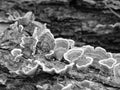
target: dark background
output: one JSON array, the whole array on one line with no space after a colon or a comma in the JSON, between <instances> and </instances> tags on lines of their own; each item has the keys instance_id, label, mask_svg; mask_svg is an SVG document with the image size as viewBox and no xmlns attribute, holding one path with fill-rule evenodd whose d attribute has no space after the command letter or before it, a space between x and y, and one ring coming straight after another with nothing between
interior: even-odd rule
<instances>
[{"instance_id":1,"label":"dark background","mask_svg":"<svg viewBox=\"0 0 120 90\"><path fill-rule=\"evenodd\" d=\"M76 44L76 46L81 46L87 44L94 46L100 46L104 48L108 51L114 53L119 53L120 51L120 34L119 25L114 27L109 26L120 22L120 18L112 12L113 11L117 13L119 16L119 6L115 5L115 3L113 7L113 2L108 2L109 6L111 6L111 11L110 8L106 6L104 2L106 0L1 0L0 4L0 8L1 14L10 10L16 10L20 13L25 13L29 11L31 11L35 14L36 18L36 22L37 21L44 23L47 23L47 27L51 30L55 37L71 38L71 39L75 40ZM105 27L101 27L95 28L100 25L102 25ZM117 8L117 9L115 8L116 6ZM95 2L90 2L93 1ZM111 1L113 0L109 0Z\"/></svg>"}]
</instances>

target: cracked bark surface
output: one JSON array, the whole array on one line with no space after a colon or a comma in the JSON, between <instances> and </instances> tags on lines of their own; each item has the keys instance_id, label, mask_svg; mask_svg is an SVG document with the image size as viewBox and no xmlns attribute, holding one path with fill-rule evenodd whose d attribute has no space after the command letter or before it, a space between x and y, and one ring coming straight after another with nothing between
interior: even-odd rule
<instances>
[{"instance_id":1,"label":"cracked bark surface","mask_svg":"<svg viewBox=\"0 0 120 90\"><path fill-rule=\"evenodd\" d=\"M5 13L17 10L18 12L22 14L31 11L35 14L36 20L43 23L47 23L47 26L51 31L55 37L55 38L59 37L68 38L75 40L76 44L76 46L91 45L97 47L95 46L100 46L104 48L108 51L114 53L119 53L120 51L120 26L111 27L113 25L120 22L120 19L107 8L103 1L103 0L98 1L94 0L94 2L89 2L89 0L52 0L54 1L48 0L18 0L20 1L12 0L2 0L0 4L0 16L4 17ZM59 77L60 80L64 78L66 78L70 80L74 80L81 81L85 79L91 79L92 77L92 81L102 84L104 87L108 87L111 88L107 90L119 90L120 86L115 83L114 81L110 80L109 80L104 76L112 76L111 73L113 73L109 70L107 74L107 69L103 69L105 71L101 72L101 70L103 70L97 67L89 67L88 70L84 70L86 72L83 72L85 76L83 77L82 78L82 74L79 74L72 71L68 72L65 76L54 74L54 75L42 72L41 74L37 76L34 76L34 78L29 77L31 78L24 79L24 76L20 77L14 77L9 76L10 81L13 81L15 84L14 78L19 79L21 83L22 82L25 82L27 88L27 84L30 80L34 83L38 83L37 81L44 81L42 82L38 82L41 83L48 82L53 83L50 81L56 81L58 77L59 76L60 78ZM89 70L97 73L93 74L89 73ZM119 9L115 10L119 15ZM46 77L48 77L46 80L41 80ZM100 75L102 76L98 76L98 73L102 74ZM42 77L41 78L37 78L38 76ZM38 89L34 89L32 90L36 90ZM53 78L49 78L49 77L51 77ZM0 89L3 90L5 89Z\"/></svg>"},{"instance_id":2,"label":"cracked bark surface","mask_svg":"<svg viewBox=\"0 0 120 90\"><path fill-rule=\"evenodd\" d=\"M76 45L80 46L85 44L89 44L95 46L100 46L104 48L108 51L115 53L119 53L120 49L119 48L120 44L119 43L119 26L113 27L109 26L112 25L113 25L119 22L120 20L120 19L111 12L110 11L105 5L103 2L103 0L93 2L96 4L92 4L83 0L57 0L57 2L53 0L53 1L48 0L36 1L27 1L21 0L18 2L14 0L13 1L9 0L5 0L7 1L3 1L3 2L0 9L2 10L0 11L6 12L11 9L16 10L22 13L26 13L28 11L33 11L36 17L36 20L45 23L47 23L47 27L51 30L55 37L58 37L71 38L76 41ZM103 25L103 27L99 27L99 25ZM119 10L117 10L115 11L119 13Z\"/></svg>"}]
</instances>

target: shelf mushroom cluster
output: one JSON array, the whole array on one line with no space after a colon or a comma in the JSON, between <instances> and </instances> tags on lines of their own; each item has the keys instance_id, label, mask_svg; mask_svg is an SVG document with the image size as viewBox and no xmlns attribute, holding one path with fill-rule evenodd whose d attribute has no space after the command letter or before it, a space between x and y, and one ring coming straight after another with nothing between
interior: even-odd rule
<instances>
[{"instance_id":1,"label":"shelf mushroom cluster","mask_svg":"<svg viewBox=\"0 0 120 90\"><path fill-rule=\"evenodd\" d=\"M67 68L72 67L74 64L79 69L82 67L86 67L92 64L94 60L98 60L96 61L101 65L108 67L109 69L113 69L114 71L115 80L119 82L119 78L118 77L120 73L119 74L120 60L120 54L113 54L109 52L107 52L104 48L100 47L98 47L94 48L94 47L89 45L85 45L80 47L76 47L75 45L75 41L74 40L60 37L58 38L54 38L54 36L51 31L47 28L46 24L43 24L39 22L35 21L35 18L32 12L28 12L23 16L17 15L20 17L13 18L9 18L9 20L3 22L13 21L14 23L9 26L9 29L4 30L0 38L1 39L0 44L1 42L1 48L8 49L10 50L10 53L6 53L7 57L1 52L1 60L5 59L4 60L5 66L9 69L11 73L24 74L29 75L33 74L39 65L43 68L43 71L50 72L54 71L56 73L66 72ZM12 46L11 44L12 42Z\"/></svg>"}]
</instances>

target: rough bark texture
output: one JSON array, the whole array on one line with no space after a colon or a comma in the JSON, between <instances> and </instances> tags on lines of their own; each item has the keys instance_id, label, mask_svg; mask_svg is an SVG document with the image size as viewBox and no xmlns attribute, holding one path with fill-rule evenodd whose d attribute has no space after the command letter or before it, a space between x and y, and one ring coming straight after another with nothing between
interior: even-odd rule
<instances>
[{"instance_id":1,"label":"rough bark texture","mask_svg":"<svg viewBox=\"0 0 120 90\"><path fill-rule=\"evenodd\" d=\"M108 9L107 7L103 1L104 0L96 0L89 2L89 0L1 0L0 3L0 16L3 17L6 15L5 13L17 10L18 12L22 14L31 11L35 14L36 20L43 23L47 23L47 26L51 31L54 34L55 38L58 37L69 38L75 40L76 44L76 46L91 45L97 47L95 46L100 46L104 48L108 51L114 53L119 53L120 51L120 26L114 26L116 27L110 26L120 22L120 18L110 11L109 7ZM24 88L28 88L27 84L30 82L33 83L39 83L41 84L45 82L48 82L53 83L50 81L56 81L59 76L60 81L62 79L69 78L70 80L74 80L81 81L85 79L90 79L94 77L95 78L91 81L97 82L96 84L100 83L100 86L102 83L102 85L107 88L102 90L120 90L120 86L115 83L113 80L107 81L105 75L110 77L112 72L107 71L109 70L103 67L102 69L96 66L94 67L89 67L89 69L95 72L94 74L90 74L89 70L83 70L86 76L82 77L82 74L77 74L76 76L74 70L69 72L71 74L62 75L64 76L55 74L53 75L48 73L42 72L36 76L27 78L24 76L18 77L13 75L12 77L10 76L6 76L10 79L10 83L18 85L19 87L20 82L24 82L24 84L26 84L22 90L28 90ZM31 84L31 88L35 88L33 89L27 89L29 90L38 90L33 86ZM5 71L1 71L1 73L9 73L6 69ZM119 15L119 9L113 11L117 12ZM17 82L13 79L17 79L18 84L15 83ZM97 76L99 72L101 76ZM4 88L4 86L0 86L3 87L3 89L1 89L0 90L4 90ZM16 90L16 85L15 89L11 90ZM105 71L100 71L100 70L104 70ZM94 89L97 90L101 90L99 89ZM12 85L9 86L12 87ZM46 78L45 80L43 79ZM30 84L29 87L30 88Z\"/></svg>"},{"instance_id":2,"label":"rough bark texture","mask_svg":"<svg viewBox=\"0 0 120 90\"><path fill-rule=\"evenodd\" d=\"M16 10L22 13L26 13L28 11L33 11L36 17L36 20L45 23L47 23L47 25L55 36L56 37L72 38L72 39L76 41L76 45L80 46L84 44L89 44L95 46L100 46L104 48L108 51L115 53L119 53L120 49L119 48L120 44L119 43L119 26L114 27L114 28L110 26L112 24L119 23L120 19L107 8L103 2L103 0L91 2L86 2L90 0L25 0L27 1L21 0L18 1L14 0L3 0L2 2L1 0L0 10L3 12L8 12L8 10ZM100 24L105 25L104 27L94 28L96 27ZM119 13L119 9L115 11Z\"/></svg>"}]
</instances>

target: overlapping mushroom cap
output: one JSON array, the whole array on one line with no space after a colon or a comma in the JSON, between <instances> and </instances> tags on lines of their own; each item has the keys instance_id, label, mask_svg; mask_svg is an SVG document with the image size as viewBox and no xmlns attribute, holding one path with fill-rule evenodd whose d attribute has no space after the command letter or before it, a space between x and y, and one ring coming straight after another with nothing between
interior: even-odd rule
<instances>
[{"instance_id":1,"label":"overlapping mushroom cap","mask_svg":"<svg viewBox=\"0 0 120 90\"><path fill-rule=\"evenodd\" d=\"M98 47L94 48L94 47L89 45L85 45L80 47L76 47L75 45L75 41L71 39L61 38L62 37L56 38L55 38L51 31L47 28L47 24L43 24L39 22L35 21L35 18L32 12L27 12L24 16L20 16L18 15L13 17L9 17L9 20L14 22L13 24L6 26L10 29L3 28L6 29L1 35L0 40L1 38L0 44L1 48L8 50L8 52L6 51L2 51L1 49L1 56L0 56L2 64L4 64L8 69L11 73L22 74L30 75L34 74L37 69L38 66L41 66L44 72L52 72L59 73L66 72L67 69L76 66L78 70L79 69L88 67L90 64L91 66L94 61L97 61L101 66L105 66L110 69L113 69L114 71L115 80L118 81L119 72L118 72L120 60L120 54L113 54L109 52L107 52L104 48L100 47ZM71 87L71 84L63 88L63 90L67 90L67 88Z\"/></svg>"}]
</instances>

